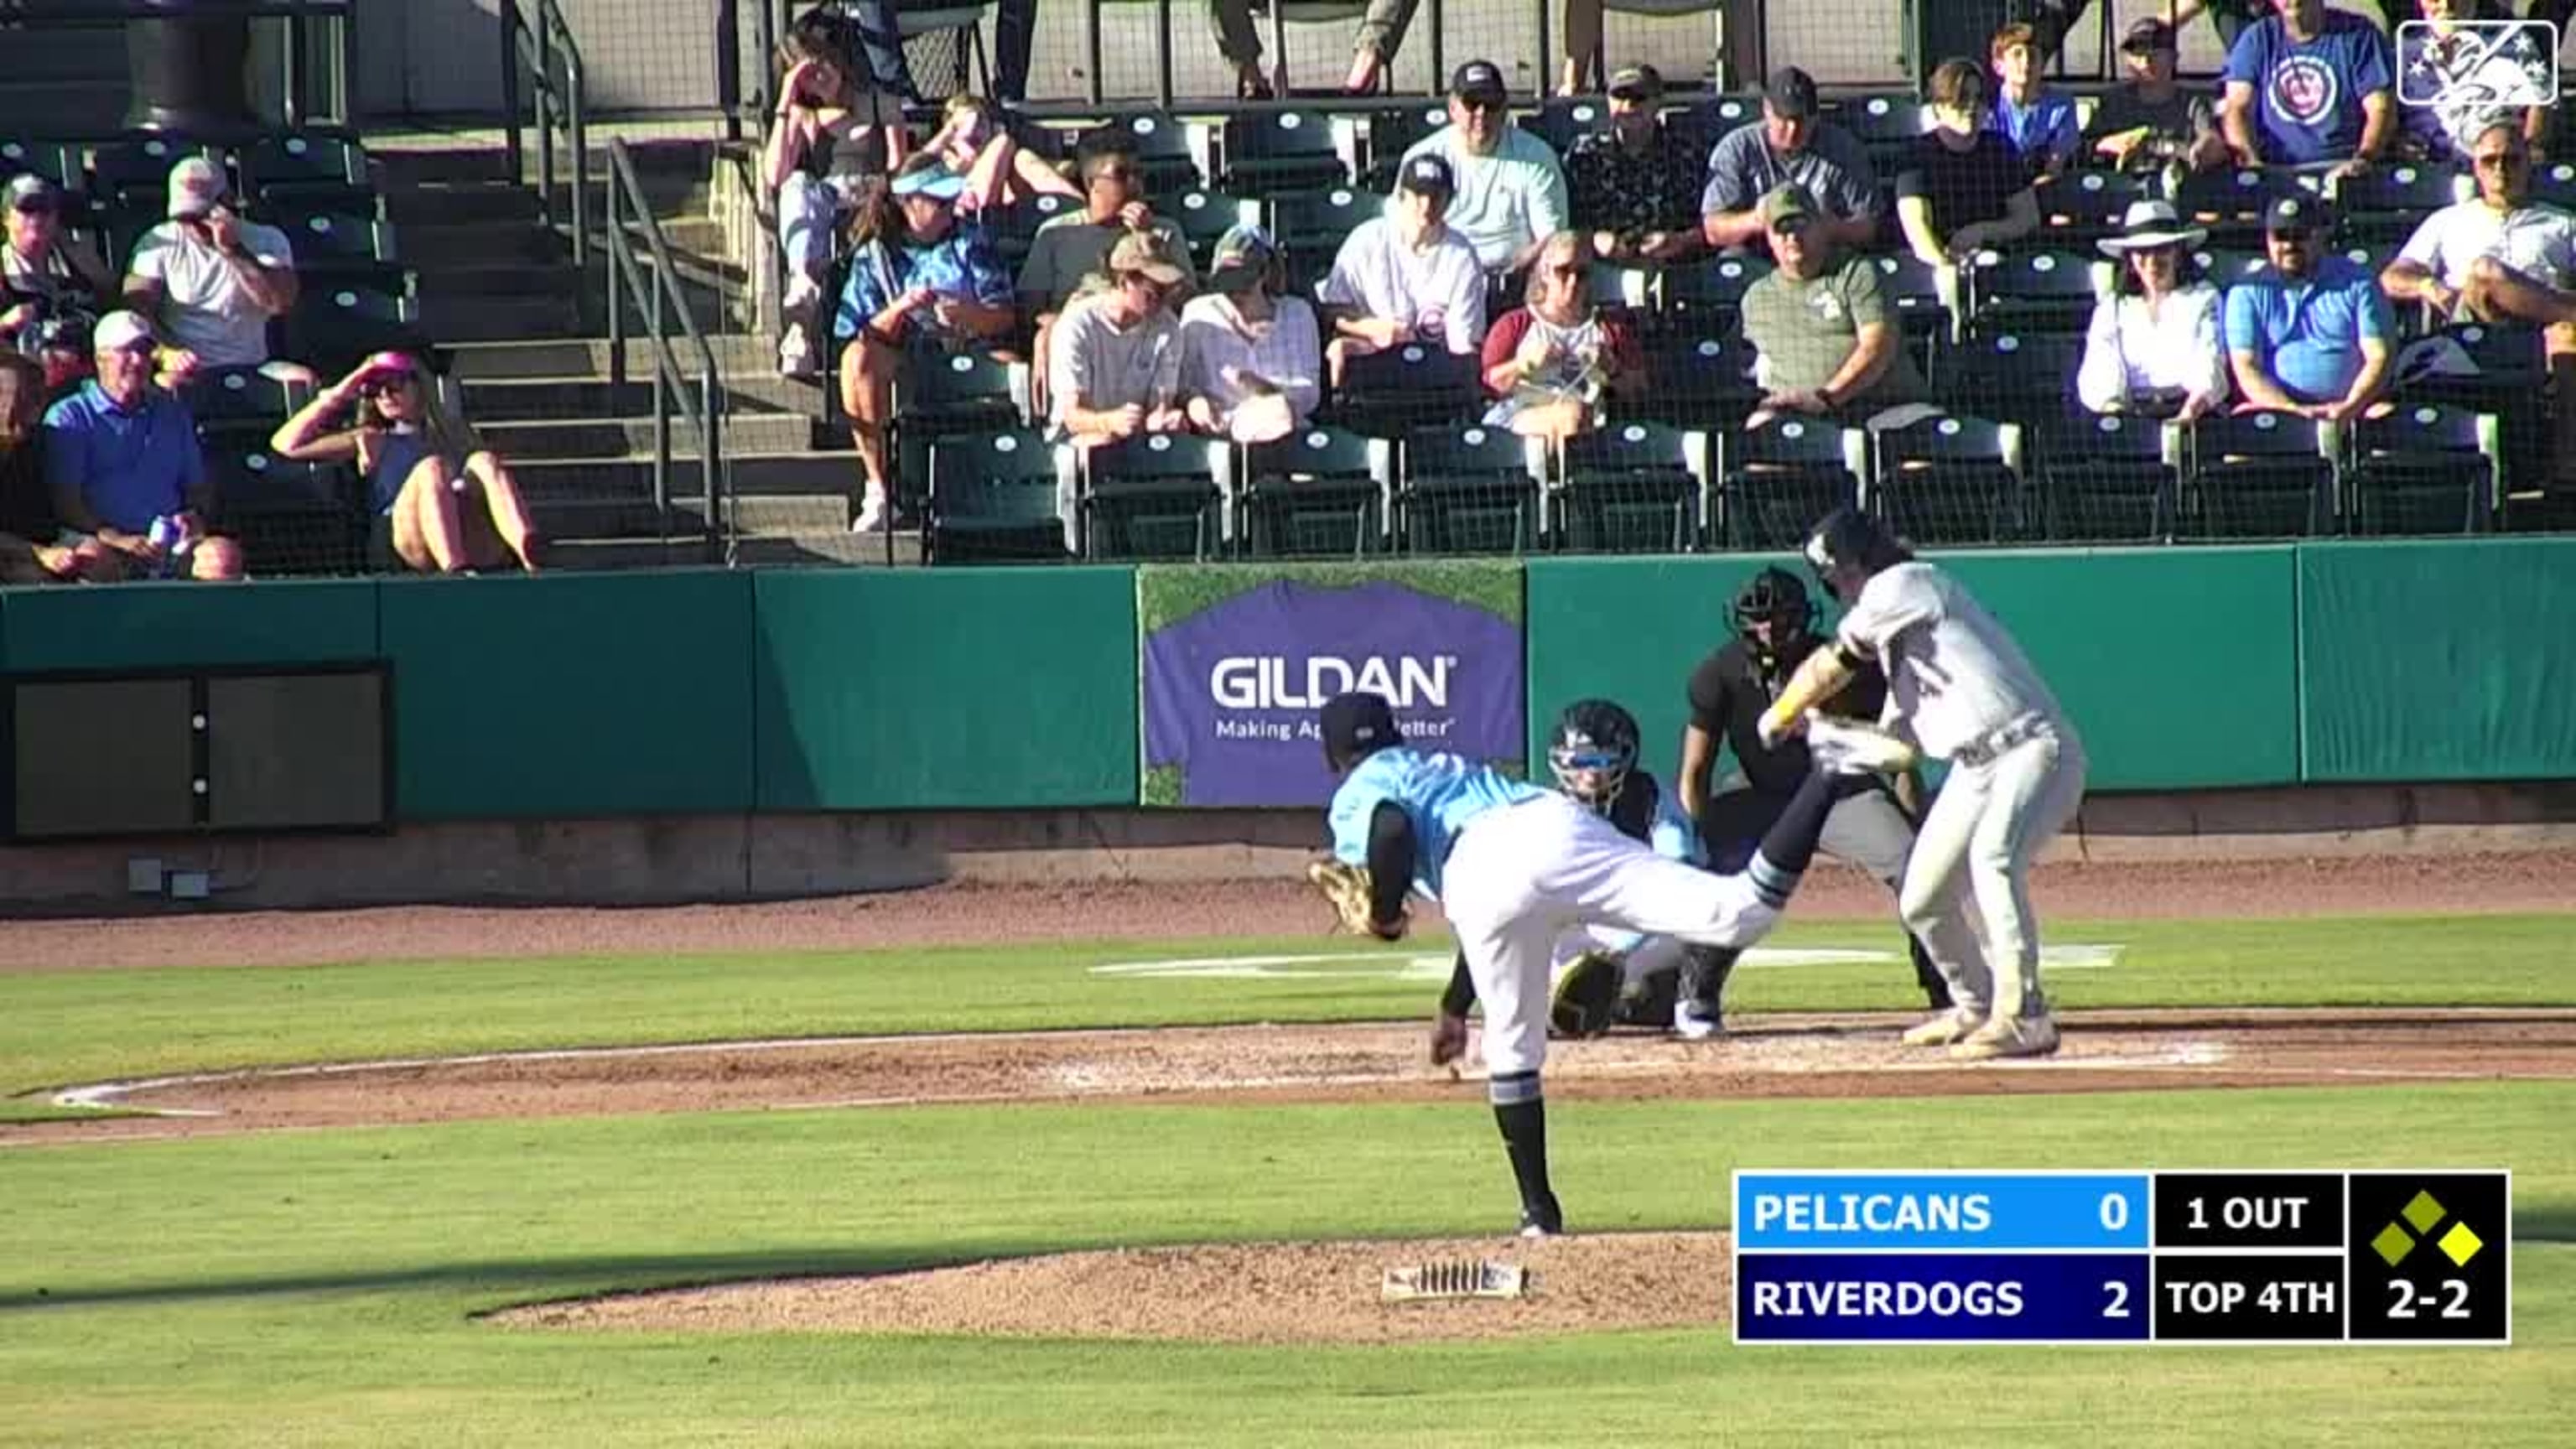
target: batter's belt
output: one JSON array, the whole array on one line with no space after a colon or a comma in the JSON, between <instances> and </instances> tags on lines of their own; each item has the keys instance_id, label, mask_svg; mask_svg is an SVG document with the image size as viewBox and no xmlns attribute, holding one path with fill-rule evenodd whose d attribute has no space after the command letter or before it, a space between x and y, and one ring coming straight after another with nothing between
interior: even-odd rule
<instances>
[{"instance_id":1,"label":"batter's belt","mask_svg":"<svg viewBox=\"0 0 2576 1449\"><path fill-rule=\"evenodd\" d=\"M1962 745L1952 752L1949 758L1952 765L1975 768L1989 764L2014 747L2039 737L2054 733L2054 725L2044 714L2026 713Z\"/></svg>"}]
</instances>

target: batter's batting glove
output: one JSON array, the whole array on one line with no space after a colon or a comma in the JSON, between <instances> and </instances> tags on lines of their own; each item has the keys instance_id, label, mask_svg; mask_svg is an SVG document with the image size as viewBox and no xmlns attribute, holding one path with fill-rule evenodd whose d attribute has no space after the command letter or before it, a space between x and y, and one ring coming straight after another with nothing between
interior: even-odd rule
<instances>
[{"instance_id":1,"label":"batter's batting glove","mask_svg":"<svg viewBox=\"0 0 2576 1449\"><path fill-rule=\"evenodd\" d=\"M1618 958L1604 953L1588 952L1573 960L1559 978L1551 999L1550 1035L1562 1039L1579 1039L1603 1036L1615 1022L1624 974Z\"/></svg>"}]
</instances>

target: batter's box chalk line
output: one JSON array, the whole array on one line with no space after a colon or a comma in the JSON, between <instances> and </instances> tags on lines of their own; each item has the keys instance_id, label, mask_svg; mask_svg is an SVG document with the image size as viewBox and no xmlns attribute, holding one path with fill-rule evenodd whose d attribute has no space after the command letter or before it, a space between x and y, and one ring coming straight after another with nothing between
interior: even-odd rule
<instances>
[{"instance_id":1,"label":"batter's box chalk line","mask_svg":"<svg viewBox=\"0 0 2576 1449\"><path fill-rule=\"evenodd\" d=\"M1097 964L1086 968L1088 974L1111 979L1294 980L1368 979L1402 981L1447 981L1452 969L1452 955L1401 954L1379 951L1330 952L1177 958ZM1742 955L1736 969L1775 969L1825 966L1900 964L1907 958L1893 948L1753 947ZM2115 967L2125 947L2119 943L2069 944L2042 947L2041 964L2051 970L2094 970Z\"/></svg>"}]
</instances>

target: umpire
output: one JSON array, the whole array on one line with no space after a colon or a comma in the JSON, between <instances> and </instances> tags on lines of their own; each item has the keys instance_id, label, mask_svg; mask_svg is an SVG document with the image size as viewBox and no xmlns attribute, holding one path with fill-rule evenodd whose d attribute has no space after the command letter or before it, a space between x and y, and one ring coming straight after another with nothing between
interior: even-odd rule
<instances>
[{"instance_id":1,"label":"umpire","mask_svg":"<svg viewBox=\"0 0 2576 1449\"><path fill-rule=\"evenodd\" d=\"M1807 744L1800 736L1763 744L1756 724L1783 685L1810 654L1827 641L1815 631L1816 611L1800 578L1774 566L1749 579L1732 602L1736 636L1696 667L1687 685L1691 713L1678 782L1682 809L1696 821L1715 871L1738 870L1810 769ZM1824 852L1876 876L1893 892L1900 887L1924 802L1919 778L1909 776L1845 798L1832 807L1819 844ZM1870 663L1821 708L1827 713L1874 723L1883 707L1887 685L1878 664ZM1706 974L1686 970L1680 989L1714 1017L1734 953ZM1920 942L1907 938L1918 982L1935 1011L1950 1006L1947 985ZM1721 740L1733 751L1747 785L1712 798L1710 789Z\"/></svg>"}]
</instances>

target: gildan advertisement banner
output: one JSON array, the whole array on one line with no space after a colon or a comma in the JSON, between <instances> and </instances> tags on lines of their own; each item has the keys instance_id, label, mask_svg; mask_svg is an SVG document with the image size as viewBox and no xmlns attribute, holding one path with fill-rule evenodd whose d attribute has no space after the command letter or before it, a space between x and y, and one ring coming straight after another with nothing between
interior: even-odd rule
<instances>
[{"instance_id":1,"label":"gildan advertisement banner","mask_svg":"<svg viewBox=\"0 0 2576 1449\"><path fill-rule=\"evenodd\" d=\"M1137 570L1141 643L1142 803L1153 806L1216 807L1322 806L1335 785L1322 757L1315 712L1324 700L1346 689L1371 690L1392 700L1400 727L1414 743L1522 773L1526 747L1521 570L1511 562L1457 561L1387 565L1143 566Z\"/></svg>"}]
</instances>

